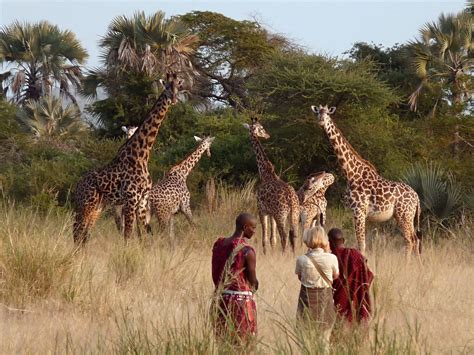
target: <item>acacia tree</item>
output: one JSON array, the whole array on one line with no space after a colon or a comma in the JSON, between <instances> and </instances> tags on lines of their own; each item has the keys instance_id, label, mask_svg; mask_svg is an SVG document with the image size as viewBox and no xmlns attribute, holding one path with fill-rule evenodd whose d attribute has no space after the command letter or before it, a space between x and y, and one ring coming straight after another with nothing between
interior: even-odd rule
<instances>
[{"instance_id":1,"label":"acacia tree","mask_svg":"<svg viewBox=\"0 0 474 355\"><path fill-rule=\"evenodd\" d=\"M120 126L124 124L138 124L149 109L149 100L159 95L159 87L155 84L164 72L172 71L192 82L193 73L190 58L194 50L198 38L184 24L177 19L166 19L164 12L159 11L147 17L144 12L135 13L132 17L119 16L113 19L106 34L99 43L102 48L102 60L103 66L89 71L83 82L82 95L96 97L99 87L108 95L106 99L97 101L89 107L89 111L93 113L108 133L118 134Z\"/></svg>"},{"instance_id":2,"label":"acacia tree","mask_svg":"<svg viewBox=\"0 0 474 355\"><path fill-rule=\"evenodd\" d=\"M36 100L45 95L51 95L55 87L59 89L59 93L76 103L72 90L80 87L81 70L80 66L88 56L86 51L77 39L74 33L68 30L60 30L57 26L44 21L32 24L28 23L23 24L17 21L0 29L0 62L10 69L0 75L4 95L11 91L14 101L21 103L30 99Z\"/></svg>"},{"instance_id":3,"label":"acacia tree","mask_svg":"<svg viewBox=\"0 0 474 355\"><path fill-rule=\"evenodd\" d=\"M246 108L250 107L248 92L245 87L245 83L252 78L256 70L264 66L271 58L275 51L291 47L290 43L283 37L268 32L256 21L240 21L229 18L219 13L194 11L179 17L193 32L199 34L199 45L192 59L195 68L199 74L196 78L196 82L192 92L197 97L223 103L235 108Z\"/></svg>"}]
</instances>

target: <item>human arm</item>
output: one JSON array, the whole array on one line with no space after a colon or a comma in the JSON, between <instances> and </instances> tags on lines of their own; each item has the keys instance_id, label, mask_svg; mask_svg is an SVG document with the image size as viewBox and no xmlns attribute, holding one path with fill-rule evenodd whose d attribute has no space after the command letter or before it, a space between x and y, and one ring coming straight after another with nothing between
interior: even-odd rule
<instances>
[{"instance_id":1,"label":"human arm","mask_svg":"<svg viewBox=\"0 0 474 355\"><path fill-rule=\"evenodd\" d=\"M339 278L339 269L338 260L336 256L332 254L330 254L334 256L333 261L332 268L332 272L333 280Z\"/></svg>"},{"instance_id":2,"label":"human arm","mask_svg":"<svg viewBox=\"0 0 474 355\"><path fill-rule=\"evenodd\" d=\"M256 254L254 250L249 248L245 255L245 266L246 276L248 281L250 285L253 290L258 290L258 281L256 273Z\"/></svg>"},{"instance_id":3,"label":"human arm","mask_svg":"<svg viewBox=\"0 0 474 355\"><path fill-rule=\"evenodd\" d=\"M295 273L297 276L299 281L301 281L301 271L302 273L301 264L299 258L296 260Z\"/></svg>"}]
</instances>

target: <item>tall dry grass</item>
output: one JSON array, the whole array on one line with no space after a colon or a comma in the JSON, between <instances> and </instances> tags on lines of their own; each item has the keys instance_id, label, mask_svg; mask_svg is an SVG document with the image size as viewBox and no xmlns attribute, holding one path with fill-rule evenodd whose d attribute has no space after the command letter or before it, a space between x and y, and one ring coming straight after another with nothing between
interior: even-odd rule
<instances>
[{"instance_id":1,"label":"tall dry grass","mask_svg":"<svg viewBox=\"0 0 474 355\"><path fill-rule=\"evenodd\" d=\"M0 207L0 345L0 353L150 353L184 353L203 354L232 352L230 346L217 347L213 338L208 312L213 289L210 272L211 246L217 236L231 234L235 215L242 211L256 212L252 184L240 191L215 186L215 212L209 212L207 206L195 211L197 228L191 231L184 219L178 219L176 239L171 240L164 234L155 232L153 239L125 245L111 220L102 218L92 232L93 237L83 250L76 251L71 240L71 215L53 211L45 216L28 209L5 205ZM452 231L457 238L436 243L425 242L422 267L416 263L405 264L401 236L395 233L392 225L377 229L369 228L369 263L376 275L374 286L375 313L369 329L336 329L331 352L356 354L415 353L468 353L474 351L474 268L470 222ZM319 353L319 339L314 332L301 333L295 329L295 315L299 283L294 274L295 256L288 252L284 256L277 250L262 256L258 231L254 243L258 254L257 264L260 289L257 293L259 334L256 353ZM328 227L342 226L350 238L351 218L347 210L333 209L328 212ZM298 242L298 254L305 252Z\"/></svg>"}]
</instances>

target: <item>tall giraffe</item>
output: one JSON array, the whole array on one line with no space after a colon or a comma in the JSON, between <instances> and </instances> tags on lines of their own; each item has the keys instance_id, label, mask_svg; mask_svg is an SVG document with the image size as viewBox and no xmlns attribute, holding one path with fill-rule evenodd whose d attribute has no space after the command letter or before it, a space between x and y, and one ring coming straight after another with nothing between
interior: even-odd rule
<instances>
[{"instance_id":1,"label":"tall giraffe","mask_svg":"<svg viewBox=\"0 0 474 355\"><path fill-rule=\"evenodd\" d=\"M311 173L305 180L305 181L301 187L297 192L301 208L301 214L300 218L303 230L307 229L314 226L317 221L321 226L325 226L327 201L325 195L326 190L334 183L335 179L334 175L324 172Z\"/></svg>"},{"instance_id":2,"label":"tall giraffe","mask_svg":"<svg viewBox=\"0 0 474 355\"><path fill-rule=\"evenodd\" d=\"M292 250L294 250L299 218L299 207L298 198L295 191L291 186L280 179L276 174L273 166L267 157L258 138L268 139L270 137L261 124L254 118L251 124L244 124L244 127L249 130L249 134L252 146L256 156L259 173L261 181L257 189L257 203L258 211L262 226L262 243L264 254L266 251L267 231L268 219L270 216L271 226L271 236L270 241L272 248L275 244L276 228L279 234L283 251L286 249L287 237L285 229L288 218L290 223L289 237Z\"/></svg>"},{"instance_id":3,"label":"tall giraffe","mask_svg":"<svg viewBox=\"0 0 474 355\"><path fill-rule=\"evenodd\" d=\"M186 183L188 176L205 152L209 158L211 156L210 147L215 138L213 137L207 137L203 139L195 136L195 140L199 143L196 149L181 162L172 167L163 179L153 185L149 198L149 205L151 214L156 216L160 225L169 227L170 238L174 236L174 228L173 215L180 211L184 214L191 226L193 226L192 213L190 206L190 193Z\"/></svg>"},{"instance_id":4,"label":"tall giraffe","mask_svg":"<svg viewBox=\"0 0 474 355\"><path fill-rule=\"evenodd\" d=\"M152 183L148 170L148 162L151 150L160 127L170 106L177 102L178 93L182 88L182 83L175 74L167 74L165 81L161 80L164 89L145 119L133 135L120 147L116 157L108 164L102 168L88 173L78 182L75 193L76 204L74 230L73 236L76 243L83 243L87 240L90 229L94 224L104 206L109 205L123 205L122 214L124 221L124 237L126 241L130 238L136 216L138 216L139 221L145 224L148 195L151 189Z\"/></svg>"},{"instance_id":5,"label":"tall giraffe","mask_svg":"<svg viewBox=\"0 0 474 355\"><path fill-rule=\"evenodd\" d=\"M403 234L406 245L406 254L409 258L414 248L418 258L421 250L421 234L419 230L420 210L420 203L417 193L407 184L387 180L380 176L374 166L369 162L361 157L358 153L350 144L339 129L335 125L330 116L336 111L335 107L320 106L311 106L312 111L317 114L319 125L324 129L337 156L338 160L347 180L347 187L346 200L353 212L354 224L357 241L360 251L365 253L365 240L366 234L365 227L367 219L376 222L386 221L394 217ZM417 226L415 232L415 217Z\"/></svg>"}]
</instances>

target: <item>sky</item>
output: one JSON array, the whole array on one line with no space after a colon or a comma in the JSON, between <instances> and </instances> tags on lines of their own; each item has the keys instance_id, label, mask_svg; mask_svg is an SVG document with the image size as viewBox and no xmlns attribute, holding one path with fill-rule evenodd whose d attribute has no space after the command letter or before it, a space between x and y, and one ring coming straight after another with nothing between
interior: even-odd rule
<instances>
[{"instance_id":1,"label":"sky","mask_svg":"<svg viewBox=\"0 0 474 355\"><path fill-rule=\"evenodd\" d=\"M121 15L132 15L135 11L142 10L149 14L161 9L168 16L182 14L194 10L219 12L229 17L239 20L255 18L271 31L287 36L310 51L335 56L340 56L357 42L364 41L388 46L414 39L417 35L420 27L427 22L435 21L440 13L455 13L461 11L466 4L464 0L437 1L433 0L411 1L407 0L389 1L374 0L368 1L341 0L325 1L271 1L267 0L253 1L212 1L187 1L181 0L167 1L73 0L42 1L38 0L0 0L0 23L5 26L16 20L33 22L45 19L63 29L72 30L90 54L86 65L91 67L100 65L98 41L106 32L108 25L114 17Z\"/></svg>"}]
</instances>

